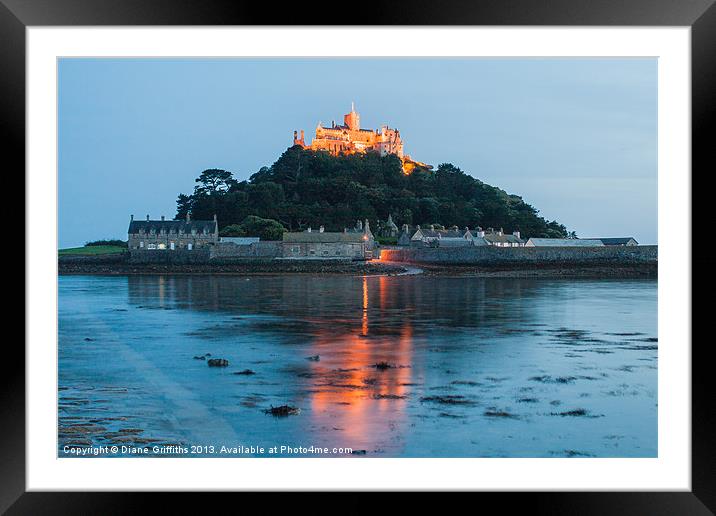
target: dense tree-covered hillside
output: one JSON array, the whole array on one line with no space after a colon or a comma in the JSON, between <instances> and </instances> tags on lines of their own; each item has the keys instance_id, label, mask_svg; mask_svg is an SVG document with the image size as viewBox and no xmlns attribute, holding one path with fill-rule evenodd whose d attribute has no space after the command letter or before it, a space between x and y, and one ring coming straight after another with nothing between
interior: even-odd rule
<instances>
[{"instance_id":1,"label":"dense tree-covered hillside","mask_svg":"<svg viewBox=\"0 0 716 516\"><path fill-rule=\"evenodd\" d=\"M441 164L434 170L416 168L410 176L403 174L400 159L393 155L382 157L376 153L332 156L324 152L315 152L296 146L286 150L272 166L262 168L247 181L236 181L230 172L217 169L206 170L197 179L194 193L190 195L180 194L177 203L177 219L183 218L189 210L194 219L211 219L216 213L221 227L241 223L249 216L278 220L285 228L293 231L312 226L324 225L327 231L351 227L357 219L368 219L375 228L378 221L384 221L391 213L396 224L458 226L503 228L509 232L519 229L523 236L562 237L567 235L566 227L554 221L548 221L538 215L538 211L519 197L479 181L451 164Z\"/></svg>"}]
</instances>

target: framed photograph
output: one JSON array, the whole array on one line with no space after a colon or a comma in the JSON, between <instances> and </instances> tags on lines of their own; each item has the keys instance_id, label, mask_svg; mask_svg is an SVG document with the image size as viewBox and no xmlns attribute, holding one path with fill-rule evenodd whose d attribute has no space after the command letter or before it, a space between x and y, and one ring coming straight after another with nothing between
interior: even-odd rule
<instances>
[{"instance_id":1,"label":"framed photograph","mask_svg":"<svg viewBox=\"0 0 716 516\"><path fill-rule=\"evenodd\" d=\"M713 126L715 8L710 3L513 2L402 8L386 3L358 15L333 13L318 26L308 7L291 14L218 3L52 2L2 0L3 115L10 152L26 175L26 346L7 364L0 510L18 514L130 511L140 491L529 491L525 503L559 513L710 514L714 507L711 378L692 340L692 219L692 207L709 205L692 186L692 170L710 159L708 129Z\"/></svg>"}]
</instances>

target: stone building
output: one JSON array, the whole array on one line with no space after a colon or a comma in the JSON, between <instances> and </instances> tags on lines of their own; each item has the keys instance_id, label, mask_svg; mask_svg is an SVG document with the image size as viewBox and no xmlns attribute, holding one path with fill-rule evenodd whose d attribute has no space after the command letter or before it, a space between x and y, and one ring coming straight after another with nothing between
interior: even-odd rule
<instances>
[{"instance_id":1,"label":"stone building","mask_svg":"<svg viewBox=\"0 0 716 516\"><path fill-rule=\"evenodd\" d=\"M399 234L399 229L392 219L392 215L390 213L387 220L383 225L380 229L380 236L385 237L397 237Z\"/></svg>"},{"instance_id":2,"label":"stone building","mask_svg":"<svg viewBox=\"0 0 716 516\"><path fill-rule=\"evenodd\" d=\"M183 249L188 250L201 249L215 244L219 241L218 224L216 217L210 221L191 220L188 213L185 220L166 220L163 215L160 220L150 220L148 214L146 221L137 221L131 215L128 233L128 250L174 250Z\"/></svg>"},{"instance_id":3,"label":"stone building","mask_svg":"<svg viewBox=\"0 0 716 516\"><path fill-rule=\"evenodd\" d=\"M304 232L287 232L283 234L283 258L312 259L341 259L368 260L373 258L373 251L375 246L374 237L370 230L367 218L364 225L360 222L352 230L346 229L342 232L325 232L323 225L315 232L310 227Z\"/></svg>"},{"instance_id":4,"label":"stone building","mask_svg":"<svg viewBox=\"0 0 716 516\"><path fill-rule=\"evenodd\" d=\"M487 231L483 231L482 228L478 227L474 237L483 239L489 245L500 247L524 247L526 242L522 239L519 231L515 231L511 234L505 234L502 228L498 230L492 230L494 229L489 227Z\"/></svg>"},{"instance_id":5,"label":"stone building","mask_svg":"<svg viewBox=\"0 0 716 516\"><path fill-rule=\"evenodd\" d=\"M437 229L434 224L424 228L418 225L413 233L410 237L409 245L414 247L429 246L434 247L461 246L474 245L474 237L467 227L461 231L456 225L449 229ZM405 239L399 240L399 245L404 245ZM403 233L406 233L407 226L404 226Z\"/></svg>"},{"instance_id":6,"label":"stone building","mask_svg":"<svg viewBox=\"0 0 716 516\"><path fill-rule=\"evenodd\" d=\"M306 145L304 131L294 131L293 145L298 145L306 149L327 151L334 155L358 153L372 151L378 152L382 156L393 154L398 156L403 164L403 170L407 175L417 166L432 168L432 166L412 160L409 156L404 154L404 145L399 131L386 125L376 130L360 128L360 117L352 103L350 113L344 115L343 125L332 122L331 127L325 127L319 122L316 128L314 138L310 145Z\"/></svg>"},{"instance_id":7,"label":"stone building","mask_svg":"<svg viewBox=\"0 0 716 516\"><path fill-rule=\"evenodd\" d=\"M404 224L401 231L397 241L397 246L411 246L411 239L412 233L408 224Z\"/></svg>"}]
</instances>

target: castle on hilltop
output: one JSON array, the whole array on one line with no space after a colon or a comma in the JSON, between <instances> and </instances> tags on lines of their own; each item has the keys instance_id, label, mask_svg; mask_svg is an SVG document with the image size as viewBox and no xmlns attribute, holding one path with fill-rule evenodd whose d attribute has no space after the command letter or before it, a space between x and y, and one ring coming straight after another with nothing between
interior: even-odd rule
<instances>
[{"instance_id":1,"label":"castle on hilltop","mask_svg":"<svg viewBox=\"0 0 716 516\"><path fill-rule=\"evenodd\" d=\"M403 170L407 175L417 166L432 168L432 166L412 160L409 155L404 154L402 139L398 130L385 125L378 129L361 129L360 124L360 115L355 111L355 107L352 102L350 113L344 115L344 125L337 125L333 121L330 127L323 127L320 121L316 128L315 136L310 145L306 145L303 129L298 136L298 131L294 131L293 144L306 149L327 151L334 155L373 151L377 152L382 156L393 154L398 156L403 164Z\"/></svg>"}]
</instances>

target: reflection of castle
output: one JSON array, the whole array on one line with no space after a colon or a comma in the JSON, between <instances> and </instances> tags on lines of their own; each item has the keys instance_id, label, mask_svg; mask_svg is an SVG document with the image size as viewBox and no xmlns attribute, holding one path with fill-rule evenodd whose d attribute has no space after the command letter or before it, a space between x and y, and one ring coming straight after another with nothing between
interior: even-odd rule
<instances>
[{"instance_id":1,"label":"reflection of castle","mask_svg":"<svg viewBox=\"0 0 716 516\"><path fill-rule=\"evenodd\" d=\"M378 153L382 156L393 154L397 155L403 163L403 169L406 174L411 172L417 166L428 168L433 168L423 163L412 161L409 155L404 155L403 144L399 131L384 125L379 129L373 130L360 128L360 117L352 104L350 113L344 115L344 125L337 125L333 122L330 128L322 126L320 121L316 129L315 136L310 145L306 145L303 129L298 137L298 132L294 131L293 144L313 150L327 151L334 155L373 151Z\"/></svg>"}]
</instances>

